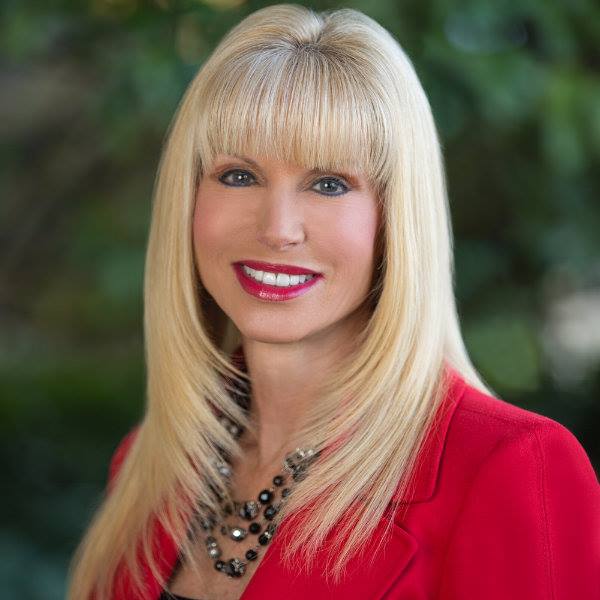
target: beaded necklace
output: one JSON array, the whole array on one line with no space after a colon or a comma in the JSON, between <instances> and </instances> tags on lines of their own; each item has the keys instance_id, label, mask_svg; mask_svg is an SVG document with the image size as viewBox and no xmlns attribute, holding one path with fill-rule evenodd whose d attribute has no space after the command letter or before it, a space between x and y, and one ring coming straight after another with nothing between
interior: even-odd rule
<instances>
[{"instance_id":1,"label":"beaded necklace","mask_svg":"<svg viewBox=\"0 0 600 600\"><path fill-rule=\"evenodd\" d=\"M262 548L268 545L273 538L278 525L276 517L292 492L294 483L303 479L309 466L321 454L310 448L297 448L292 452L288 453L283 460L283 471L273 477L271 486L260 491L255 499L227 503L214 486L210 486L220 504L219 514L215 514L204 505L200 505L201 512L204 516L197 522L204 533L204 543L208 555L213 561L216 570L232 578L239 578L245 574L248 561L253 561L257 559ZM224 560L216 535L217 531L223 536L238 542L245 540L250 535L257 536L256 541L243 555L245 559L234 557ZM213 462L227 487L231 485L232 466L222 451L222 459ZM219 420L234 439L238 439L245 429L224 415L220 415ZM232 526L226 523L227 517L236 514L250 524L237 524ZM244 407L244 397L234 393L235 400ZM188 535L192 538L196 533L196 529L193 525ZM280 501L276 500L277 492L280 492ZM262 510L262 519L258 518Z\"/></svg>"}]
</instances>

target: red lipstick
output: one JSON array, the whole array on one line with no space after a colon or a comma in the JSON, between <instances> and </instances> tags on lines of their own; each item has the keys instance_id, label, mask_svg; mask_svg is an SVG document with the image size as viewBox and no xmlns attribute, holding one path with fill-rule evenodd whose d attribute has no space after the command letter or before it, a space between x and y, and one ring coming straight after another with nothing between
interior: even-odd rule
<instances>
[{"instance_id":1,"label":"red lipstick","mask_svg":"<svg viewBox=\"0 0 600 600\"><path fill-rule=\"evenodd\" d=\"M273 265L269 268L262 266L269 264L252 261L244 262L243 264L254 269L282 273L287 273L291 275L314 274L313 278L306 282L284 287L263 283L256 280L246 273L243 268L242 263L235 263L233 266L237 276L238 280L245 291L253 296L265 301L283 301L292 299L300 296L306 293L322 279L322 275L309 270L291 266ZM260 265L260 267L255 267L252 265Z\"/></svg>"}]
</instances>

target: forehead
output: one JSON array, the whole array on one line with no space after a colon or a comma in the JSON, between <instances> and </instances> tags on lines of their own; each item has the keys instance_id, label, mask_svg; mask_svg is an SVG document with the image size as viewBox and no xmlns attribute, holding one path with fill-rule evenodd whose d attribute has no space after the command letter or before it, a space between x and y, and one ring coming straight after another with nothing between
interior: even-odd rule
<instances>
[{"instance_id":1,"label":"forehead","mask_svg":"<svg viewBox=\"0 0 600 600\"><path fill-rule=\"evenodd\" d=\"M339 171L365 175L371 181L383 180L389 156L389 131L383 106L372 97L371 82L362 81L367 77L348 68L333 68L324 58L306 53L288 60L252 62L252 57L239 58L219 71L219 75L202 91L199 106L196 146L203 166L212 164L218 155L257 157L296 165L307 170Z\"/></svg>"}]
</instances>

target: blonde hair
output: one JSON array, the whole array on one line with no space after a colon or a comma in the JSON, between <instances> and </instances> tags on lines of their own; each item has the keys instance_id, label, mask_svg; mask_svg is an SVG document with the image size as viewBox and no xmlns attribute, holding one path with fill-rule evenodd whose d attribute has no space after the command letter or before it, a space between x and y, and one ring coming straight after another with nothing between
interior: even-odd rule
<instances>
[{"instance_id":1,"label":"blonde hair","mask_svg":"<svg viewBox=\"0 0 600 600\"><path fill-rule=\"evenodd\" d=\"M249 377L234 364L229 353L241 343L239 331L203 289L195 267L191 231L197 181L218 153L268 156L310 168L364 172L377 191L383 217L379 244L383 252L370 295L370 317L352 354L330 375L302 425L300 438L318 449L328 448L293 492L278 518L297 518L284 561L307 569L326 536L335 532L333 551L323 567L336 582L342 576L346 563L376 528L395 494L409 491L411 474L425 436L446 392L449 366L470 384L491 395L470 361L461 335L454 297L452 235L441 149L431 110L411 62L392 35L368 16L350 8L318 13L298 5L280 4L257 10L232 29L222 40L187 89L169 130L157 175L145 269L144 320L147 373L147 405L138 433L116 478L75 553L71 566L69 599L109 599L118 566L123 562L140 590L144 584L137 551L162 585L166 583L151 551L154 516L187 555L191 554L186 531L198 503L217 511L210 484L227 496L214 463L220 447L239 458L239 446L220 423L214 408L251 430L247 414L231 397L232 383L244 383Z\"/></svg>"}]
</instances>

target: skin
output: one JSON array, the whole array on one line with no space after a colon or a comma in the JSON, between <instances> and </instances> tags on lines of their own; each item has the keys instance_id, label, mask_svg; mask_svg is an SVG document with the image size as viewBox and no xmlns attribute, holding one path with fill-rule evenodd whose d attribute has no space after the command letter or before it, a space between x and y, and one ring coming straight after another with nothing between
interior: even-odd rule
<instances>
[{"instance_id":1,"label":"skin","mask_svg":"<svg viewBox=\"0 0 600 600\"><path fill-rule=\"evenodd\" d=\"M380 210L376 194L363 174L312 172L297 165L254 156L246 158L218 155L212 165L207 167L197 189L193 226L193 240L196 263L202 284L239 329L249 372L252 378L252 399L251 414L258 427L258 439L241 439L246 451L243 468L238 469L239 477L239 493L255 494L256 474L278 471L285 454L295 448L296 425L306 408L318 399L316 390L339 359L345 355L368 317L365 300L370 288L376 263L376 238L380 220ZM248 259L306 267L323 274L323 278L303 296L283 302L266 301L247 294L238 281L231 263Z\"/></svg>"}]
</instances>

